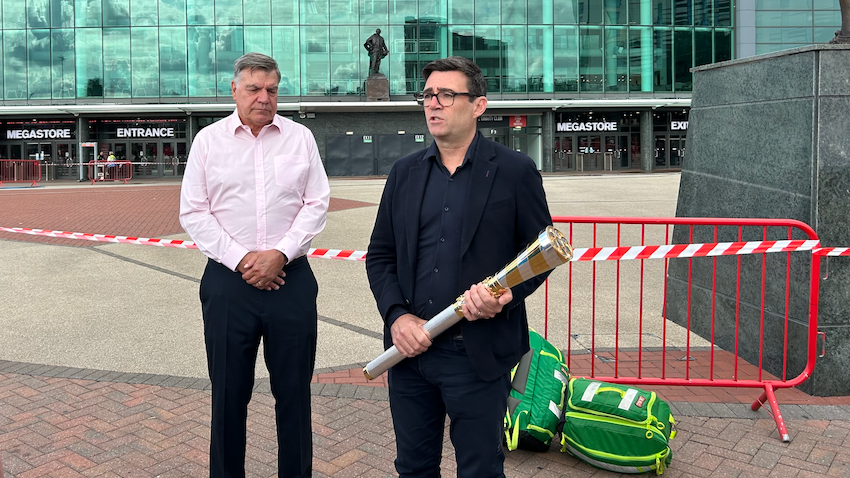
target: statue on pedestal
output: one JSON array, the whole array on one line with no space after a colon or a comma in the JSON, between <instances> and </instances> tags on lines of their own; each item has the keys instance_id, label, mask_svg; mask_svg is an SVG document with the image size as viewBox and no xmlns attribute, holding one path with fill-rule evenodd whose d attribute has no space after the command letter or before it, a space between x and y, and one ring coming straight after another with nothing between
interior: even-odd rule
<instances>
[{"instance_id":1,"label":"statue on pedestal","mask_svg":"<svg viewBox=\"0 0 850 478\"><path fill-rule=\"evenodd\" d=\"M842 24L841 30L837 31L835 37L828 43L833 44L850 44L850 0L839 0L841 10Z\"/></svg>"},{"instance_id":2,"label":"statue on pedestal","mask_svg":"<svg viewBox=\"0 0 850 478\"><path fill-rule=\"evenodd\" d=\"M380 35L381 30L376 28L376 32L368 38L364 45L370 57L370 76L373 75L379 74L381 60L387 56L389 52L384 40Z\"/></svg>"}]
</instances>

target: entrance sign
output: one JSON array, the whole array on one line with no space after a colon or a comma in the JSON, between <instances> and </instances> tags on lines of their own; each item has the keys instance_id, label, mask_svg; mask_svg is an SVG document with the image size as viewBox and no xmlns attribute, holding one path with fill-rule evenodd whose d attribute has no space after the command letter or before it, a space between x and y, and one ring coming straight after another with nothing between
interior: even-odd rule
<instances>
[{"instance_id":1,"label":"entrance sign","mask_svg":"<svg viewBox=\"0 0 850 478\"><path fill-rule=\"evenodd\" d=\"M66 128L64 129L35 129L13 130L7 130L6 135L6 139L72 139L71 128Z\"/></svg>"},{"instance_id":2,"label":"entrance sign","mask_svg":"<svg viewBox=\"0 0 850 478\"><path fill-rule=\"evenodd\" d=\"M174 128L117 128L117 137L122 138L169 138L174 137Z\"/></svg>"},{"instance_id":3,"label":"entrance sign","mask_svg":"<svg viewBox=\"0 0 850 478\"><path fill-rule=\"evenodd\" d=\"M599 131L618 131L618 123L614 122L565 122L561 123L557 123L557 132Z\"/></svg>"}]
</instances>

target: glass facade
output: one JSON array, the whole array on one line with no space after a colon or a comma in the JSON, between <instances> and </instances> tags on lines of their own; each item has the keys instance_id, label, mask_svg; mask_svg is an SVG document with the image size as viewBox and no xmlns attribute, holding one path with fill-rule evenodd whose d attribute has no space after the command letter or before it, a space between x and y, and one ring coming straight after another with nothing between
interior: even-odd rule
<instances>
[{"instance_id":1,"label":"glass facade","mask_svg":"<svg viewBox=\"0 0 850 478\"><path fill-rule=\"evenodd\" d=\"M832 39L841 26L841 20L840 9L838 0L756 0L755 31L755 53L759 54L772 52L817 43L825 43Z\"/></svg>"},{"instance_id":2,"label":"glass facade","mask_svg":"<svg viewBox=\"0 0 850 478\"><path fill-rule=\"evenodd\" d=\"M2 100L15 104L24 101L120 100L155 103L165 99L188 102L230 97L233 61L248 50L271 54L281 65L280 97L341 97L364 98L363 81L368 75L368 60L362 43L379 27L390 51L380 70L389 78L391 95L407 95L422 89L420 69L431 60L453 54L471 58L483 69L492 96L558 98L600 94L668 94L692 90L691 67L733 58L733 0L229 0L0 0ZM789 4L765 19L778 25L764 25L766 43L777 44L818 41L832 25L835 0L763 0L764 4ZM793 33L781 25L809 21L809 33ZM807 13L793 10L796 4L809 4ZM817 7L829 3L830 8L820 12Z\"/></svg>"}]
</instances>

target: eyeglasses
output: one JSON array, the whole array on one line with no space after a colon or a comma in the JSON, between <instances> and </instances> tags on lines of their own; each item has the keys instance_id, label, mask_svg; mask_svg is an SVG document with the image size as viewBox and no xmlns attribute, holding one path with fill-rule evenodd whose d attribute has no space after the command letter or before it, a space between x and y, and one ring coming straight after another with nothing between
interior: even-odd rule
<instances>
[{"instance_id":1,"label":"eyeglasses","mask_svg":"<svg viewBox=\"0 0 850 478\"><path fill-rule=\"evenodd\" d=\"M424 106L425 104L430 102L433 97L436 97L438 103L443 107L449 107L453 105L456 96L466 96L470 98L478 97L481 95L476 95L466 92L441 91L435 94L431 92L417 93L413 95L420 106Z\"/></svg>"}]
</instances>

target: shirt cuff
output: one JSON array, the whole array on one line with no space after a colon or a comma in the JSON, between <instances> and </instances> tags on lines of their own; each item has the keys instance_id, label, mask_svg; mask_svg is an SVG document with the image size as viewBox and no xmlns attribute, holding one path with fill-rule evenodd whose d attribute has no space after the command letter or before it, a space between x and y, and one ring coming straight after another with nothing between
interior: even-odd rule
<instances>
[{"instance_id":1,"label":"shirt cuff","mask_svg":"<svg viewBox=\"0 0 850 478\"><path fill-rule=\"evenodd\" d=\"M221 259L221 263L233 271L235 271L240 262L245 255L250 252L248 249L234 241Z\"/></svg>"}]
</instances>

